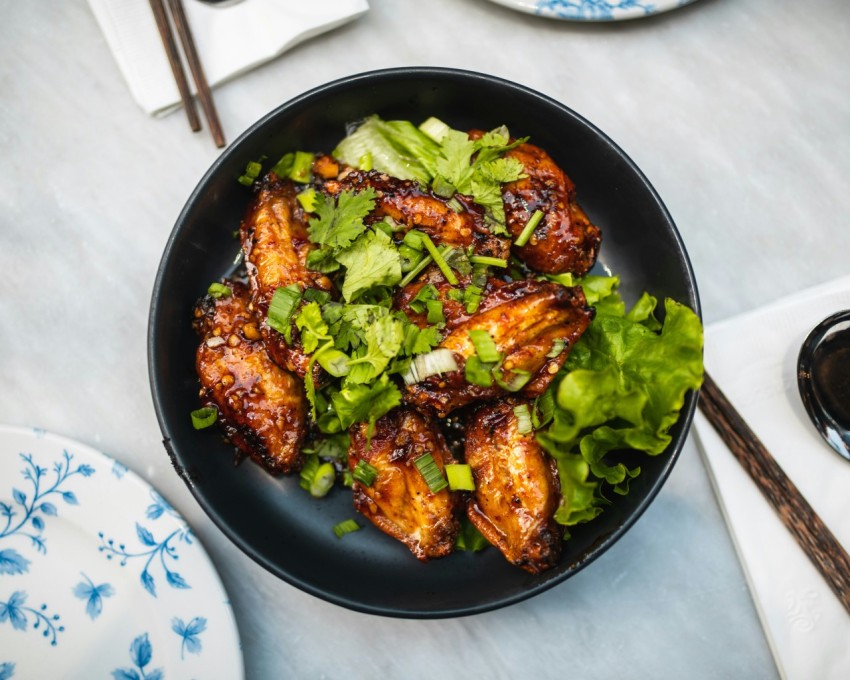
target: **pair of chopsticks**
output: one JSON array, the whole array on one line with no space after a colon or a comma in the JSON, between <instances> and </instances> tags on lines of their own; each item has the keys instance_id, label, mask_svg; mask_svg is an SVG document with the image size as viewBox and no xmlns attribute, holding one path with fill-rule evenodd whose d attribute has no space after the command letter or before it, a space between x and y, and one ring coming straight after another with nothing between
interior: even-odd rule
<instances>
[{"instance_id":1,"label":"pair of chopsticks","mask_svg":"<svg viewBox=\"0 0 850 680\"><path fill-rule=\"evenodd\" d=\"M748 426L710 376L706 373L699 400L700 409L779 515L784 525L789 530L845 608L850 614L850 557L835 537L782 469L757 436Z\"/></svg>"},{"instance_id":2,"label":"pair of chopsticks","mask_svg":"<svg viewBox=\"0 0 850 680\"><path fill-rule=\"evenodd\" d=\"M225 140L213 101L211 92L202 68L181 0L167 0L175 30L178 35L198 92L198 97L215 143L218 148L225 147ZM149 0L166 53L192 130L196 132L202 128L195 105L195 101L189 88L168 18L163 0Z\"/></svg>"}]
</instances>

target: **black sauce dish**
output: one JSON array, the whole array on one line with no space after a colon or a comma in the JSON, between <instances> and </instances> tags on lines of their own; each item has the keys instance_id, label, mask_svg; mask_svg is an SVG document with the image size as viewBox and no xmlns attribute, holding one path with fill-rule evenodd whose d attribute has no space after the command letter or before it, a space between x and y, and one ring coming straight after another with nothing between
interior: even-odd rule
<instances>
[{"instance_id":1,"label":"black sauce dish","mask_svg":"<svg viewBox=\"0 0 850 680\"><path fill-rule=\"evenodd\" d=\"M219 157L190 196L165 247L153 290L148 336L149 373L154 404L167 451L176 470L209 516L237 546L278 577L313 595L360 612L408 618L437 618L475 614L519 602L561 583L600 556L634 524L660 490L679 455L693 417L697 395L689 392L667 452L655 457L646 456L627 496L619 498L594 521L573 528L558 567L536 576L508 564L495 547L420 564L403 545L361 520L364 529L338 540L330 528L354 514L349 489L336 488L323 500L314 500L298 486L298 476L274 478L249 461L234 467L234 448L223 441L218 428L194 431L189 414L198 404L194 357L197 341L190 325L193 305L210 283L233 271L239 244L233 236L252 194L236 181L248 162L265 156L273 161L291 150L330 151L346 131L346 125L375 113L386 119L422 120L435 115L457 129L490 129L502 125L548 151L576 184L579 202L602 231L603 243L595 272L614 272L621 277L621 293L630 304L645 290L661 299L671 297L700 312L696 283L682 239L660 198L635 164L602 131L562 104L526 87L488 75L460 70L421 67L389 69L353 75L316 88L285 103L252 126Z\"/></svg>"}]
</instances>

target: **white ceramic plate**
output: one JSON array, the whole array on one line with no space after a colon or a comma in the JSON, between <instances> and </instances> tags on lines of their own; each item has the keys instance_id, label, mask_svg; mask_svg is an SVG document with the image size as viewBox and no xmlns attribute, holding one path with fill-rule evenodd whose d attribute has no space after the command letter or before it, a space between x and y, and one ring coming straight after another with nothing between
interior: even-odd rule
<instances>
[{"instance_id":1,"label":"white ceramic plate","mask_svg":"<svg viewBox=\"0 0 850 680\"><path fill-rule=\"evenodd\" d=\"M0 678L114 678L118 680L157 680L179 678L243 678L243 667L238 633L229 601L212 563L186 523L154 489L120 463L84 445L41 431L0 426Z\"/></svg>"},{"instance_id":2,"label":"white ceramic plate","mask_svg":"<svg viewBox=\"0 0 850 680\"><path fill-rule=\"evenodd\" d=\"M639 18L675 9L691 3L696 0L491 0L492 2L524 12L554 19L580 21L613 21Z\"/></svg>"}]
</instances>

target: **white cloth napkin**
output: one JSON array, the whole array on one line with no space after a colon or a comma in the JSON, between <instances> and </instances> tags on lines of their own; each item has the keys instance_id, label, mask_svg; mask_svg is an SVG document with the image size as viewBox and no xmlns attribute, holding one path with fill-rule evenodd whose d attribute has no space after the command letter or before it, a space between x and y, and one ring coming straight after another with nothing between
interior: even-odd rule
<instances>
[{"instance_id":1,"label":"white cloth napkin","mask_svg":"<svg viewBox=\"0 0 850 680\"><path fill-rule=\"evenodd\" d=\"M850 464L832 451L811 424L801 403L796 380L796 362L800 346L814 325L835 312L850 308L850 276L797 294L757 311L706 328L706 369L844 547L850 550ZM783 677L802 680L850 678L850 617L760 492L700 412L695 421L697 438L740 558L777 664Z\"/></svg>"},{"instance_id":2,"label":"white cloth napkin","mask_svg":"<svg viewBox=\"0 0 850 680\"><path fill-rule=\"evenodd\" d=\"M279 55L299 42L340 25L365 13L369 8L367 0L248 0L219 7L203 4L197 0L184 0L187 17L207 81L212 86L245 72ZM180 97L148 0L87 0L94 14L136 101L149 114L161 113L179 103ZM187 81L193 86L191 74L184 62Z\"/></svg>"}]
</instances>

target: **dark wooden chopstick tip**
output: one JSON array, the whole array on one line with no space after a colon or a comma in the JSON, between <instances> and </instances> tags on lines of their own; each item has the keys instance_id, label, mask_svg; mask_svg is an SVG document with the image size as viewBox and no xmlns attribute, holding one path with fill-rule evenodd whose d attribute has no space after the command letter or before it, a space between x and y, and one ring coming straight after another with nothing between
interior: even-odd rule
<instances>
[{"instance_id":1,"label":"dark wooden chopstick tip","mask_svg":"<svg viewBox=\"0 0 850 680\"><path fill-rule=\"evenodd\" d=\"M699 400L700 409L776 511L785 526L790 531L846 609L850 614L850 557L832 533L788 477L761 441L736 410L711 377L706 373Z\"/></svg>"}]
</instances>

